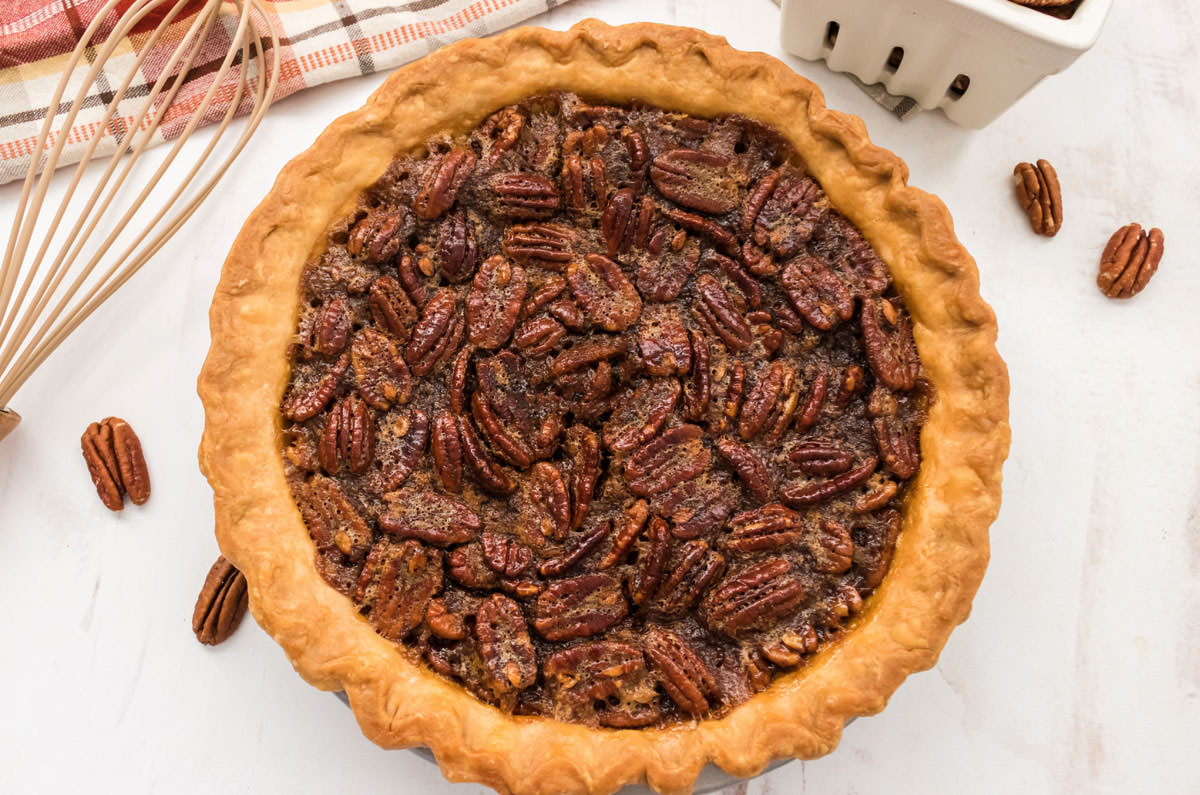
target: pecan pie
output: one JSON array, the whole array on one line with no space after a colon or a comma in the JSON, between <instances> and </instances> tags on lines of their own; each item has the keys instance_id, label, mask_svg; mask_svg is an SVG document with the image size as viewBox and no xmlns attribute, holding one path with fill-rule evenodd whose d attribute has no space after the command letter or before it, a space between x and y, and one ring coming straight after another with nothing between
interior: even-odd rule
<instances>
[{"instance_id":1,"label":"pecan pie","mask_svg":"<svg viewBox=\"0 0 1200 795\"><path fill-rule=\"evenodd\" d=\"M766 56L743 54L700 32L645 24L613 29L591 21L561 34L531 28L449 47L395 74L363 110L336 122L310 151L289 166L234 246L213 306L213 348L200 381L208 418L201 460L217 494L218 541L248 581L251 610L318 687L346 690L366 734L384 746L429 744L448 775L515 792L608 792L639 778L662 790L685 790L706 760L747 776L778 756L814 756L831 750L846 719L878 710L907 673L931 665L952 626L964 618L986 562L987 528L999 504L999 468L1007 448L1007 380L974 269L938 200L905 186L903 163L869 144L859 122L823 109L817 89Z\"/></svg>"}]
</instances>

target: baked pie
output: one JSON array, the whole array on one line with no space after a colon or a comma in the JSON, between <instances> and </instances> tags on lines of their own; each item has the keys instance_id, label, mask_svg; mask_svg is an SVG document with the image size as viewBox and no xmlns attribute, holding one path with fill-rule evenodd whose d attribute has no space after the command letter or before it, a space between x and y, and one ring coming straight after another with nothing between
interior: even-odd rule
<instances>
[{"instance_id":1,"label":"baked pie","mask_svg":"<svg viewBox=\"0 0 1200 795\"><path fill-rule=\"evenodd\" d=\"M346 691L364 732L382 746L430 745L447 776L514 792L608 792L640 779L663 791L686 791L705 761L748 776L777 756L815 756L833 749L846 719L877 711L906 674L932 665L951 628L965 617L984 568L1007 442L1007 375L994 347L995 319L978 294L976 270L937 199L906 186L903 162L870 144L858 120L825 110L818 90L777 62L689 29L588 22L562 33L529 28L450 46L394 74L361 111L342 118L286 169L234 244L212 307L213 346L199 384L208 417L200 460L216 494L218 541L248 581L252 612L315 686Z\"/></svg>"}]
</instances>

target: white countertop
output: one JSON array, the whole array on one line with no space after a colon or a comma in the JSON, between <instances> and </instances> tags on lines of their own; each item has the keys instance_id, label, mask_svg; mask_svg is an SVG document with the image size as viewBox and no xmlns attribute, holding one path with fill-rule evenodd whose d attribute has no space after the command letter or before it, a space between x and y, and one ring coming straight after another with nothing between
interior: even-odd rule
<instances>
[{"instance_id":1,"label":"white countertop","mask_svg":"<svg viewBox=\"0 0 1200 795\"><path fill-rule=\"evenodd\" d=\"M932 793L1195 792L1200 765L1200 319L1200 160L1197 156L1200 12L1187 0L1118 4L1097 46L1065 74L1051 78L985 132L965 131L933 112L901 124L824 65L785 60L824 89L830 106L863 116L874 140L908 160L913 184L938 194L953 211L959 236L979 262L983 293L999 316L1001 350L1011 369L1013 442L990 566L969 621L953 634L935 669L909 678L882 714L848 726L840 749L822 760L792 764L729 793ZM211 650L194 641L189 618L203 577L216 555L210 492L195 463L203 414L193 386L208 346L207 308L225 254L240 225L286 160L304 148L333 117L360 106L382 75L309 90L277 104L245 154L239 170L157 259L72 338L13 401L26 420L0 447L0 680L9 682L0 727L0 792L328 792L481 793L480 786L448 786L434 767L408 751L383 752L362 738L347 708L296 677L279 648L249 619L228 643ZM534 21L561 29L582 18L676 22L724 34L734 46L780 55L776 7L768 0L575 0ZM102 507L86 474L77 439L88 422L112 414L127 418L143 438L155 489L148 505L115 516ZM1165 230L1167 255L1147 291L1127 303L1110 302L1093 285L1098 254L1112 231L1132 219ZM1014 199L1009 177L1014 163L1043 157L1055 163L1064 186L1066 225L1053 241L1034 236ZM18 191L0 188L0 228L7 229Z\"/></svg>"}]
</instances>

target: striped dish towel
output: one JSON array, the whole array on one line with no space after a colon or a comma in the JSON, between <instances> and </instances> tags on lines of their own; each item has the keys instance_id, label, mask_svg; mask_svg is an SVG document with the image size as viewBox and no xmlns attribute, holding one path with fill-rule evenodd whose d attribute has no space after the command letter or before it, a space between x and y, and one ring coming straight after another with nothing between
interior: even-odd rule
<instances>
[{"instance_id":1,"label":"striped dish towel","mask_svg":"<svg viewBox=\"0 0 1200 795\"><path fill-rule=\"evenodd\" d=\"M486 36L566 1L555 0L263 0L280 40L281 71L276 100L310 86L396 67L459 38ZM50 101L70 54L106 0L0 0L0 184L24 177ZM121 42L97 79L68 135L59 166L77 162L99 125L112 91L147 46L147 39L163 16L157 8ZM236 30L237 10L227 2L221 24L195 62L156 135L154 144L178 137L205 94ZM96 158L113 152L137 110L205 0L177 0L185 7L147 56L97 150ZM229 108L238 74L231 70L203 122L218 121ZM92 41L98 45L115 26L118 14L134 2L127 0L112 11ZM62 122L77 89L77 82L65 94L52 135L63 135ZM249 112L252 99L244 97L239 112ZM81 77L91 65L85 60L76 71Z\"/></svg>"}]
</instances>

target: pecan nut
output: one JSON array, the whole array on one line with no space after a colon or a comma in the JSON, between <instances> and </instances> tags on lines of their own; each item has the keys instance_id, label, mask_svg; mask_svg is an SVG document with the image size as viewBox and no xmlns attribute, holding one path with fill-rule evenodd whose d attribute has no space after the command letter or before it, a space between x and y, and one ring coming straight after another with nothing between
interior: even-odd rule
<instances>
[{"instance_id":1,"label":"pecan nut","mask_svg":"<svg viewBox=\"0 0 1200 795\"><path fill-rule=\"evenodd\" d=\"M415 470L425 451L429 438L430 422L427 414L416 409L409 417L401 416L390 422L382 423L377 431L375 447L379 464L380 487L382 491L390 491L397 488L408 479Z\"/></svg>"},{"instance_id":2,"label":"pecan nut","mask_svg":"<svg viewBox=\"0 0 1200 795\"><path fill-rule=\"evenodd\" d=\"M731 531L724 542L724 548L732 552L747 553L782 549L790 546L799 540L803 531L802 521L799 514L784 506L776 503L735 515L730 520Z\"/></svg>"},{"instance_id":3,"label":"pecan nut","mask_svg":"<svg viewBox=\"0 0 1200 795\"><path fill-rule=\"evenodd\" d=\"M1017 198L1022 208L1028 215L1032 229L1037 234L1053 238L1061 228L1063 217L1063 207L1061 189L1056 171L1048 161L1040 158L1035 165L1027 162L1019 163L1014 169L1014 179Z\"/></svg>"},{"instance_id":4,"label":"pecan nut","mask_svg":"<svg viewBox=\"0 0 1200 795\"><path fill-rule=\"evenodd\" d=\"M481 517L467 505L455 499L433 492L421 491L388 495L393 508L379 516L378 523L381 530L401 539L415 539L438 546L465 543L474 539L482 526Z\"/></svg>"},{"instance_id":5,"label":"pecan nut","mask_svg":"<svg viewBox=\"0 0 1200 795\"><path fill-rule=\"evenodd\" d=\"M807 254L803 254L789 261L782 274L781 283L792 305L799 314L814 327L821 330L829 330L841 320L848 320L853 316L855 307L853 294L822 259Z\"/></svg>"},{"instance_id":6,"label":"pecan nut","mask_svg":"<svg viewBox=\"0 0 1200 795\"><path fill-rule=\"evenodd\" d=\"M368 620L383 637L395 641L402 640L421 624L430 601L441 590L443 581L442 552L428 548L416 540L408 540L398 543L385 538L374 545L365 562L357 584L354 601L365 610Z\"/></svg>"},{"instance_id":7,"label":"pecan nut","mask_svg":"<svg viewBox=\"0 0 1200 795\"><path fill-rule=\"evenodd\" d=\"M715 676L690 645L674 632L659 627L648 632L645 638L645 655L667 694L684 712L696 716L706 713L710 708L710 699L715 700L720 692Z\"/></svg>"},{"instance_id":8,"label":"pecan nut","mask_svg":"<svg viewBox=\"0 0 1200 795\"><path fill-rule=\"evenodd\" d=\"M452 207L459 191L473 173L477 160L475 153L468 148L453 148L428 169L423 186L413 202L413 208L418 217L426 221L436 219Z\"/></svg>"},{"instance_id":9,"label":"pecan nut","mask_svg":"<svg viewBox=\"0 0 1200 795\"><path fill-rule=\"evenodd\" d=\"M554 271L563 271L571 260L574 235L568 228L555 224L545 223L515 224L506 230L500 245L505 255L523 264L539 267Z\"/></svg>"},{"instance_id":10,"label":"pecan nut","mask_svg":"<svg viewBox=\"0 0 1200 795\"><path fill-rule=\"evenodd\" d=\"M371 530L335 480L317 474L302 487L297 495L299 511L320 554L339 553L352 562L361 561L367 554L371 546L372 538Z\"/></svg>"},{"instance_id":11,"label":"pecan nut","mask_svg":"<svg viewBox=\"0 0 1200 795\"><path fill-rule=\"evenodd\" d=\"M700 246L696 240L688 238L686 232L681 231L673 236L669 234L669 230L664 227L655 232L649 242L646 255L642 260L636 275L637 288L648 302L665 302L673 300L679 295L696 269L700 255Z\"/></svg>"},{"instance_id":12,"label":"pecan nut","mask_svg":"<svg viewBox=\"0 0 1200 795\"><path fill-rule=\"evenodd\" d=\"M746 631L770 627L787 617L799 606L805 595L805 589L793 571L792 563L779 558L765 560L731 573L715 588L706 595L701 606L701 615L708 627L735 638Z\"/></svg>"},{"instance_id":13,"label":"pecan nut","mask_svg":"<svg viewBox=\"0 0 1200 795\"><path fill-rule=\"evenodd\" d=\"M371 328L364 328L356 334L351 347L351 360L356 385L363 400L373 408L386 411L395 404L404 404L409 400L411 393L411 378L409 369L395 344L385 335Z\"/></svg>"},{"instance_id":14,"label":"pecan nut","mask_svg":"<svg viewBox=\"0 0 1200 795\"><path fill-rule=\"evenodd\" d=\"M347 249L352 256L360 256L368 262L379 264L389 262L398 254L404 239L414 232L415 224L405 206L381 206L374 208L352 228L347 241Z\"/></svg>"},{"instance_id":15,"label":"pecan nut","mask_svg":"<svg viewBox=\"0 0 1200 795\"><path fill-rule=\"evenodd\" d=\"M1109 298L1130 298L1142 291L1156 272L1162 258L1164 249L1164 236L1160 229L1152 228L1147 234L1139 224L1131 223L1118 230L1109 241L1102 253L1097 281L1098 288Z\"/></svg>"},{"instance_id":16,"label":"pecan nut","mask_svg":"<svg viewBox=\"0 0 1200 795\"><path fill-rule=\"evenodd\" d=\"M292 381L281 403L281 412L287 419L297 422L302 422L316 416L329 402L336 392L342 377L349 365L351 358L349 352L344 351L338 359L331 362L321 362L315 368L300 372L294 371Z\"/></svg>"},{"instance_id":17,"label":"pecan nut","mask_svg":"<svg viewBox=\"0 0 1200 795\"><path fill-rule=\"evenodd\" d=\"M642 311L642 300L635 287L616 262L597 254L588 254L582 263L576 262L568 266L567 273L568 284L575 299L595 324L606 331L613 332L622 331L638 321Z\"/></svg>"},{"instance_id":18,"label":"pecan nut","mask_svg":"<svg viewBox=\"0 0 1200 795\"><path fill-rule=\"evenodd\" d=\"M526 272L521 266L515 265L505 257L497 255L484 261L476 274L466 300L466 321L468 337L471 343L479 348L494 349L501 347L508 339L515 327L525 297L527 286Z\"/></svg>"},{"instance_id":19,"label":"pecan nut","mask_svg":"<svg viewBox=\"0 0 1200 795\"><path fill-rule=\"evenodd\" d=\"M720 339L732 350L741 351L749 347L753 340L751 329L744 316L722 286L712 275L705 273L696 279L696 289L698 297L695 307L697 312Z\"/></svg>"},{"instance_id":20,"label":"pecan nut","mask_svg":"<svg viewBox=\"0 0 1200 795\"><path fill-rule=\"evenodd\" d=\"M361 474L374 462L375 442L375 422L370 408L364 400L355 393L341 399L328 414L317 452L318 461L328 474L337 475L345 465L353 474Z\"/></svg>"},{"instance_id":21,"label":"pecan nut","mask_svg":"<svg viewBox=\"0 0 1200 795\"><path fill-rule=\"evenodd\" d=\"M248 605L248 588L244 575L221 555L208 572L195 606L192 619L193 631L200 642L207 645L217 645L228 639L240 624Z\"/></svg>"},{"instance_id":22,"label":"pecan nut","mask_svg":"<svg viewBox=\"0 0 1200 795\"><path fill-rule=\"evenodd\" d=\"M651 613L662 618L680 618L704 596L705 592L719 579L725 568L724 557L711 549L704 540L695 539L684 542L673 552L663 571L671 572L661 580L652 600L647 606Z\"/></svg>"},{"instance_id":23,"label":"pecan nut","mask_svg":"<svg viewBox=\"0 0 1200 795\"><path fill-rule=\"evenodd\" d=\"M556 212L560 205L560 195L558 189L551 180L536 174L526 173L506 173L494 177L491 182L491 187L495 197L495 207L502 216L512 219L527 220L547 218Z\"/></svg>"},{"instance_id":24,"label":"pecan nut","mask_svg":"<svg viewBox=\"0 0 1200 795\"><path fill-rule=\"evenodd\" d=\"M465 213L460 210L450 214L441 224L438 253L439 257L439 268L443 276L451 283L462 282L470 278L476 264L477 256L477 246Z\"/></svg>"},{"instance_id":25,"label":"pecan nut","mask_svg":"<svg viewBox=\"0 0 1200 795\"><path fill-rule=\"evenodd\" d=\"M618 580L608 574L594 573L552 582L538 598L535 607L534 627L546 640L563 641L595 635L622 619L629 610Z\"/></svg>"},{"instance_id":26,"label":"pecan nut","mask_svg":"<svg viewBox=\"0 0 1200 795\"><path fill-rule=\"evenodd\" d=\"M98 423L91 423L81 437L82 453L100 499L109 510L118 511L123 510L123 497L127 494L134 503L140 505L148 500L150 493L150 480L140 441L130 426L122 418L110 417Z\"/></svg>"},{"instance_id":27,"label":"pecan nut","mask_svg":"<svg viewBox=\"0 0 1200 795\"><path fill-rule=\"evenodd\" d=\"M406 339L413 324L417 319L417 309L413 304L400 282L388 275L382 275L372 283L369 290L369 307L376 325L386 329L400 340Z\"/></svg>"},{"instance_id":28,"label":"pecan nut","mask_svg":"<svg viewBox=\"0 0 1200 795\"><path fill-rule=\"evenodd\" d=\"M674 379L653 379L645 382L619 402L609 421L603 427L603 441L609 449L620 452L628 452L649 440L660 430L672 414L682 391L680 384Z\"/></svg>"},{"instance_id":29,"label":"pecan nut","mask_svg":"<svg viewBox=\"0 0 1200 795\"><path fill-rule=\"evenodd\" d=\"M537 679L537 665L536 652L532 644L525 619L518 604L506 596L494 594L480 605L477 613L475 630L483 663L486 684L495 696L499 698L532 686Z\"/></svg>"},{"instance_id":30,"label":"pecan nut","mask_svg":"<svg viewBox=\"0 0 1200 795\"><path fill-rule=\"evenodd\" d=\"M436 292L423 309L420 319L413 328L412 333L405 350L405 359L413 375L421 377L429 374L444 360L456 351L461 340L463 329L463 320L458 311L456 293L449 289L443 289Z\"/></svg>"},{"instance_id":31,"label":"pecan nut","mask_svg":"<svg viewBox=\"0 0 1200 795\"><path fill-rule=\"evenodd\" d=\"M731 211L736 207L739 196L738 186L731 173L731 161L726 157L710 152L685 149L676 149L664 153L655 158L649 170L651 180L662 195L680 205L709 214L720 215Z\"/></svg>"},{"instance_id":32,"label":"pecan nut","mask_svg":"<svg viewBox=\"0 0 1200 795\"><path fill-rule=\"evenodd\" d=\"M761 458L749 447L726 436L716 440L715 446L723 458L727 461L737 474L750 494L761 503L769 501L774 491L773 479Z\"/></svg>"},{"instance_id":33,"label":"pecan nut","mask_svg":"<svg viewBox=\"0 0 1200 795\"><path fill-rule=\"evenodd\" d=\"M872 457L855 468L828 479L801 484L793 484L780 491L784 503L792 507L803 507L827 501L864 483L874 472L878 464L878 459Z\"/></svg>"},{"instance_id":34,"label":"pecan nut","mask_svg":"<svg viewBox=\"0 0 1200 795\"><path fill-rule=\"evenodd\" d=\"M873 373L889 388L899 391L908 391L914 387L920 371L920 364L908 315L899 311L890 299L875 298L864 301L861 317L862 336L867 359Z\"/></svg>"},{"instance_id":35,"label":"pecan nut","mask_svg":"<svg viewBox=\"0 0 1200 795\"><path fill-rule=\"evenodd\" d=\"M310 344L313 351L321 355L331 356L339 354L345 347L351 331L351 322L348 303L345 296L339 295L323 305L313 318L310 332L311 338Z\"/></svg>"},{"instance_id":36,"label":"pecan nut","mask_svg":"<svg viewBox=\"0 0 1200 795\"><path fill-rule=\"evenodd\" d=\"M662 492L678 483L695 477L708 469L711 462L711 454L703 442L704 431L695 425L685 424L668 429L656 438L637 449L629 458L625 466L624 474L631 491L638 496L649 497Z\"/></svg>"}]
</instances>

